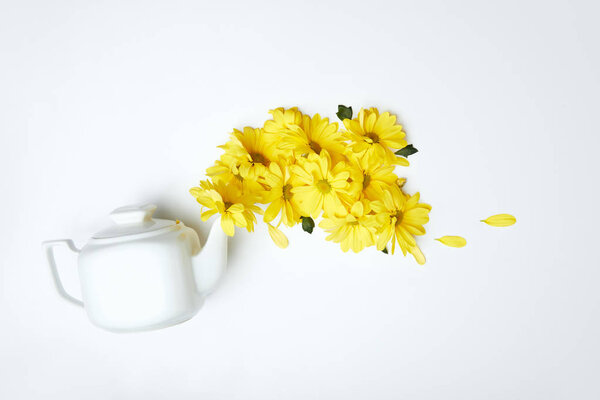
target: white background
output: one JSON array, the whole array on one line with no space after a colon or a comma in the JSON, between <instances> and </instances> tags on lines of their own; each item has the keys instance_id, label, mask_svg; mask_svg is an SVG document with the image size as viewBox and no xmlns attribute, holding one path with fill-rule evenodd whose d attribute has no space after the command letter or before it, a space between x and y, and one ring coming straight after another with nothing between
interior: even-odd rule
<instances>
[{"instance_id":1,"label":"white background","mask_svg":"<svg viewBox=\"0 0 600 400\"><path fill-rule=\"evenodd\" d=\"M598 247L598 112L600 85L599 6L593 1L417 2L225 2L175 1L153 2L2 1L0 7L0 182L1 193L0 398L135 399L600 399L600 308ZM119 205L155 201L159 217L184 220L204 237L210 224L199 222L199 207L188 193L217 155L231 128L262 124L272 107L298 105L303 111L335 117L337 105L374 106L397 113L419 153L411 157L407 187L433 206L427 235L419 241L429 261L423 268L402 255L387 256L370 249L358 255L342 253L336 245L297 229L287 231L291 244L285 252L272 245L263 224L254 234L238 231L231 242L229 270L224 282L194 319L173 328L142 334L111 334L91 326L83 311L62 301L55 292L39 244L44 240L71 236L79 246L107 222L106 214ZM477 221L498 212L514 213L519 222L512 228L491 228ZM61 271L70 291L77 293L75 260L63 255ZM462 235L470 241L465 249L446 248L432 239L444 235Z\"/></svg>"}]
</instances>

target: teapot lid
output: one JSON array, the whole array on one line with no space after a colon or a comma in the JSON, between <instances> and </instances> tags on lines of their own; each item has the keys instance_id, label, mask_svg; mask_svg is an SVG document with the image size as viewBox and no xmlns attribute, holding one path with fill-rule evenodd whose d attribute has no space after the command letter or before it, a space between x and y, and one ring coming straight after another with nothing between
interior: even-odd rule
<instances>
[{"instance_id":1,"label":"teapot lid","mask_svg":"<svg viewBox=\"0 0 600 400\"><path fill-rule=\"evenodd\" d=\"M176 222L171 220L159 219L153 219L152 216L156 209L156 205L150 204L142 205L131 205L118 208L111 212L110 217L113 221L112 225L94 234L91 238L98 239L103 239L120 237L160 230L164 228L175 226Z\"/></svg>"}]
</instances>

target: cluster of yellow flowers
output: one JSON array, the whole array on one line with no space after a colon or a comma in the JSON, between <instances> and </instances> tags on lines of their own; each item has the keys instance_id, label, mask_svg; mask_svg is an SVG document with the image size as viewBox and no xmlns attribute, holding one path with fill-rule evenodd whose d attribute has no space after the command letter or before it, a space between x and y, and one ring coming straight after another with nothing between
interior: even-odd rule
<instances>
[{"instance_id":1,"label":"cluster of yellow flowers","mask_svg":"<svg viewBox=\"0 0 600 400\"><path fill-rule=\"evenodd\" d=\"M411 253L419 264L425 264L425 259L414 238L425 233L424 225L428 222L431 205L419 202L419 192L411 195L402 191L406 179L396 176L395 166L409 166L407 156L417 151L406 142L404 129L390 112L381 113L375 108L363 109L352 119L352 108L340 106L338 114L343 123L343 130L338 124L316 114L312 117L303 113L296 108L271 110L272 119L265 122L262 128L245 127L242 131L235 129L226 145L220 146L225 152L207 172L210 179L191 189L191 193L202 206L201 218L205 221L213 215L220 213L222 228L228 236L234 236L235 226L253 231L257 215L261 215L274 242L281 248L287 247L288 239L279 228L281 224L290 227L300 223L305 231L312 232L315 218L322 217L319 226L329 233L326 239L340 244L342 250L358 252L369 246L376 246L378 250L395 252L396 243L404 255ZM264 210L256 204L267 204Z\"/></svg>"}]
</instances>

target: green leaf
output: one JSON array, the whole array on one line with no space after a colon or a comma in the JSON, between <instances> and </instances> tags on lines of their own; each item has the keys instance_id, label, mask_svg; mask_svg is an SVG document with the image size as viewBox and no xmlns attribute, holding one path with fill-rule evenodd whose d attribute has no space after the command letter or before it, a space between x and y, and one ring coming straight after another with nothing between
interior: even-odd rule
<instances>
[{"instance_id":1,"label":"green leaf","mask_svg":"<svg viewBox=\"0 0 600 400\"><path fill-rule=\"evenodd\" d=\"M353 115L352 107L347 107L343 105L338 105L338 111L336 114L341 121L344 121L344 119L352 119L352 113Z\"/></svg>"},{"instance_id":2,"label":"green leaf","mask_svg":"<svg viewBox=\"0 0 600 400\"><path fill-rule=\"evenodd\" d=\"M302 221L302 229L310 234L312 234L315 224L314 220L309 216L310 217L303 217L305 216L301 217Z\"/></svg>"},{"instance_id":3,"label":"green leaf","mask_svg":"<svg viewBox=\"0 0 600 400\"><path fill-rule=\"evenodd\" d=\"M385 248L382 250L381 250L384 254L388 254L388 252L387 247Z\"/></svg>"},{"instance_id":4,"label":"green leaf","mask_svg":"<svg viewBox=\"0 0 600 400\"><path fill-rule=\"evenodd\" d=\"M418 151L411 143L403 148L395 152L395 154L406 158L411 155L417 153Z\"/></svg>"}]
</instances>

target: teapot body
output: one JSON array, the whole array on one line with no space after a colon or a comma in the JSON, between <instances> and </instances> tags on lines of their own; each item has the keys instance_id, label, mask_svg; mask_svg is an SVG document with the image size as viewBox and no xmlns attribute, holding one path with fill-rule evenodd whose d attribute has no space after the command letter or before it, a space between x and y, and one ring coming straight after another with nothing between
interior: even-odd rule
<instances>
[{"instance_id":1,"label":"teapot body","mask_svg":"<svg viewBox=\"0 0 600 400\"><path fill-rule=\"evenodd\" d=\"M203 297L198 291L196 287L192 262L193 255L200 250L199 240L195 231L181 224L166 232L156 234L148 233L125 238L107 239L93 239L84 246L79 254L78 265L83 302L89 318L96 326L113 331L135 331L156 329L180 323L193 317L203 304Z\"/></svg>"},{"instance_id":2,"label":"teapot body","mask_svg":"<svg viewBox=\"0 0 600 400\"><path fill-rule=\"evenodd\" d=\"M42 244L58 295L69 302L85 309L91 322L97 326L115 332L130 332L163 328L183 322L194 316L203 304L204 298L214 290L225 270L227 259L227 237L220 227L218 220L214 223L203 250L195 231L178 221L151 218L157 206L150 204L120 207L110 214L113 224L95 234L80 251L70 239L49 240ZM78 255L78 268L82 299L75 298L65 290L58 272L54 252L57 247L64 247Z\"/></svg>"}]
</instances>

